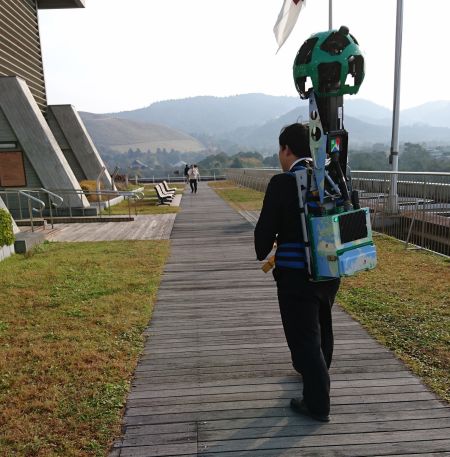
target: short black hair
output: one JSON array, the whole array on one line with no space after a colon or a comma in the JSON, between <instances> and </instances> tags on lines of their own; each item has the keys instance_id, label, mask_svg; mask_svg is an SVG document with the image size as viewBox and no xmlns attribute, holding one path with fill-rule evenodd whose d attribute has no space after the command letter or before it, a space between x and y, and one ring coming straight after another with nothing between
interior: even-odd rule
<instances>
[{"instance_id":1,"label":"short black hair","mask_svg":"<svg viewBox=\"0 0 450 457\"><path fill-rule=\"evenodd\" d=\"M299 158L306 157L310 157L309 132L309 125L299 123L295 123L290 125L284 126L280 133L279 140L279 144L283 149L288 145L295 156Z\"/></svg>"}]
</instances>

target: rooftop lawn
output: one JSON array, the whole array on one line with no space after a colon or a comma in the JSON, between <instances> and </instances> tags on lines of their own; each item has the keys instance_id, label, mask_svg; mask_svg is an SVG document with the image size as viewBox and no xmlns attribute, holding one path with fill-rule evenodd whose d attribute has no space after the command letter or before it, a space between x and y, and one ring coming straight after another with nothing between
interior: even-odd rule
<instances>
[{"instance_id":1,"label":"rooftop lawn","mask_svg":"<svg viewBox=\"0 0 450 457\"><path fill-rule=\"evenodd\" d=\"M91 243L49 243L39 246L26 255L16 255L0 263L0 405L0 456L106 456L114 438L120 435L121 415L133 372L143 348L143 331L150 320L163 267L169 252L169 241L115 241Z\"/></svg>"},{"instance_id":2,"label":"rooftop lawn","mask_svg":"<svg viewBox=\"0 0 450 457\"><path fill-rule=\"evenodd\" d=\"M121 202L102 211L102 215L109 215L111 210L111 215L128 215L130 210L132 216L136 214L136 209L138 215L140 214L144 215L153 214L161 214L178 213L181 207L177 206L156 206L159 200L155 199L142 199L133 204L133 199L130 199L130 206L128 203L128 199L126 199Z\"/></svg>"}]
</instances>

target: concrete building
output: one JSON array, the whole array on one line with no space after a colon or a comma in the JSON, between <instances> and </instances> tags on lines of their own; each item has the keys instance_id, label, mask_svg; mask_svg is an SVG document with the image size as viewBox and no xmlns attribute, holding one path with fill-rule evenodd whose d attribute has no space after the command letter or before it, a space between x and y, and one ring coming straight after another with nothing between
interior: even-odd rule
<instances>
[{"instance_id":1,"label":"concrete building","mask_svg":"<svg viewBox=\"0 0 450 457\"><path fill-rule=\"evenodd\" d=\"M0 190L7 188L28 188L65 189L69 191L80 190L79 182L86 179L96 180L104 164L75 108L70 105L48 107L39 28L39 10L69 8L85 8L85 0L0 0ZM102 179L105 189L112 188L109 176L105 175ZM85 197L80 197L78 206L87 208L89 204Z\"/></svg>"}]
</instances>

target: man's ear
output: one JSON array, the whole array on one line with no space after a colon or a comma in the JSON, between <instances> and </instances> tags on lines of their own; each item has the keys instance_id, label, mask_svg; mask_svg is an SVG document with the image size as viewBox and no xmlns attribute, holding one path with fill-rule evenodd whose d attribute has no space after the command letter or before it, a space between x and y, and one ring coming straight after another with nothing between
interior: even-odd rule
<instances>
[{"instance_id":1,"label":"man's ear","mask_svg":"<svg viewBox=\"0 0 450 457\"><path fill-rule=\"evenodd\" d=\"M293 154L289 146L287 144L285 148L286 153L286 157L288 157L292 155Z\"/></svg>"}]
</instances>

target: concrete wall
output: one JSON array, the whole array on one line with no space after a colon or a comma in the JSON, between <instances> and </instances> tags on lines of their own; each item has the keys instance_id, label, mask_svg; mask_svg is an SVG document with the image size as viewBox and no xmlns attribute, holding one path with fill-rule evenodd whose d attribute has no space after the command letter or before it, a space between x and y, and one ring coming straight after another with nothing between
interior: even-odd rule
<instances>
[{"instance_id":1,"label":"concrete wall","mask_svg":"<svg viewBox=\"0 0 450 457\"><path fill-rule=\"evenodd\" d=\"M226 169L226 176L227 180L234 182L242 186L248 187L265 193L269 182L272 177L277 174L282 173L282 169Z\"/></svg>"},{"instance_id":2,"label":"concrete wall","mask_svg":"<svg viewBox=\"0 0 450 457\"><path fill-rule=\"evenodd\" d=\"M86 180L87 178L80 163L75 155L73 150L61 128L50 107L47 112L46 120L60 147L64 155L76 177L79 182Z\"/></svg>"},{"instance_id":3,"label":"concrete wall","mask_svg":"<svg viewBox=\"0 0 450 457\"><path fill-rule=\"evenodd\" d=\"M34 99L25 81L17 77L0 77L0 107L20 145L21 149L38 177L44 188L51 189L81 190L78 181L44 117ZM89 207L88 200L84 196L79 199L79 206ZM27 187L31 187L27 180ZM68 205L64 202L63 207Z\"/></svg>"},{"instance_id":4,"label":"concrete wall","mask_svg":"<svg viewBox=\"0 0 450 457\"><path fill-rule=\"evenodd\" d=\"M76 175L81 172L86 179L91 180L96 180L104 164L99 154L76 109L71 105L52 105L48 107L48 121L51 128L57 139L63 137L61 146L65 154L71 152L72 156L65 155L69 163L76 161L77 165L72 167ZM107 171L103 176L102 181L105 189L111 189L111 181Z\"/></svg>"}]
</instances>

